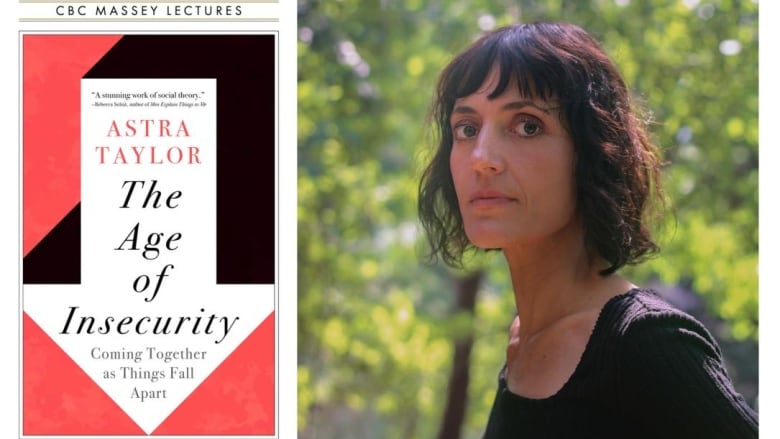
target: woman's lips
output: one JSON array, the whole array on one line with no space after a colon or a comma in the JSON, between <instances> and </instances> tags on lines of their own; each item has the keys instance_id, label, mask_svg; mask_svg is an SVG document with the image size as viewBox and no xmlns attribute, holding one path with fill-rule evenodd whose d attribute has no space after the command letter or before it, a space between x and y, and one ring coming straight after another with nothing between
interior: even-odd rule
<instances>
[{"instance_id":1,"label":"woman's lips","mask_svg":"<svg viewBox=\"0 0 780 439\"><path fill-rule=\"evenodd\" d=\"M476 191L469 197L470 204L475 207L497 207L516 202L516 199L507 194L491 190Z\"/></svg>"}]
</instances>

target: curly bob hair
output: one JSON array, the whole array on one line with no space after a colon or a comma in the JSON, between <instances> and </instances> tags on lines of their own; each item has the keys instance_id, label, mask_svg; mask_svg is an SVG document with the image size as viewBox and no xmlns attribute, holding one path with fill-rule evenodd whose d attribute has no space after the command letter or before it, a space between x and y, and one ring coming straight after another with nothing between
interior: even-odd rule
<instances>
[{"instance_id":1,"label":"curly bob hair","mask_svg":"<svg viewBox=\"0 0 780 439\"><path fill-rule=\"evenodd\" d=\"M438 147L423 173L418 190L418 213L428 238L431 261L440 258L451 267L462 266L464 252L473 247L466 236L455 190L449 162L453 139L450 120L455 101L478 90L494 67L499 70L499 82L488 98L499 97L508 86L517 86L521 95L547 100L556 99L560 104L560 119L575 143L575 172L577 212L584 229L585 245L592 261L596 258L608 264L599 274L607 275L627 264L637 263L645 256L659 251L649 231L646 212L654 197L663 202L659 176L661 167L657 148L650 142L645 126L632 104L630 94L618 69L591 35L580 27L564 23L529 23L500 28L482 37L453 59L440 75L430 115L438 136Z\"/></svg>"}]
</instances>

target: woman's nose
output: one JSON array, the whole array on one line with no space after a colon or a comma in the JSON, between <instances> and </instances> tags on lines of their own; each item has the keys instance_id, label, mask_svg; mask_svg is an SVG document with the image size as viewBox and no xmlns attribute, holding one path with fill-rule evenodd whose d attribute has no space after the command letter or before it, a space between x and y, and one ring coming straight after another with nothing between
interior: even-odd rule
<instances>
[{"instance_id":1,"label":"woman's nose","mask_svg":"<svg viewBox=\"0 0 780 439\"><path fill-rule=\"evenodd\" d=\"M472 152L471 159L473 169L478 172L485 172L498 173L504 171L504 162L500 148L500 139L498 134L493 133L488 129L483 129L479 134L475 142L475 146Z\"/></svg>"}]
</instances>

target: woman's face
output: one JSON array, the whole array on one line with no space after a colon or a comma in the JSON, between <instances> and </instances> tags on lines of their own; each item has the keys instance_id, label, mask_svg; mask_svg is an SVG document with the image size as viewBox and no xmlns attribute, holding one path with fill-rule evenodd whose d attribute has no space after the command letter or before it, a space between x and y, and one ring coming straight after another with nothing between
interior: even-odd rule
<instances>
[{"instance_id":1,"label":"woman's face","mask_svg":"<svg viewBox=\"0 0 780 439\"><path fill-rule=\"evenodd\" d=\"M498 71L494 68L478 91L455 102L450 122L453 138L450 165L466 235L474 245L481 248L505 248L517 245L528 245L542 241L574 222L576 206L574 171L575 152L572 139L560 121L557 101L548 101L522 96L512 82L499 97L489 100L488 95L494 90L498 80Z\"/></svg>"}]
</instances>

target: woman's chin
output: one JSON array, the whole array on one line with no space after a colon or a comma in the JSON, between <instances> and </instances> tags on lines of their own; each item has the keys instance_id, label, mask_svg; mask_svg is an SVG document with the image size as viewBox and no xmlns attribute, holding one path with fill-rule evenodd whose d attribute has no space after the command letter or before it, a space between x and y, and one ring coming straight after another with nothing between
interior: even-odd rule
<instances>
[{"instance_id":1,"label":"woman's chin","mask_svg":"<svg viewBox=\"0 0 780 439\"><path fill-rule=\"evenodd\" d=\"M475 232L469 233L468 230L466 234L471 244L480 249L485 250L491 250L503 248L506 242L506 236L503 234L497 233Z\"/></svg>"}]
</instances>

